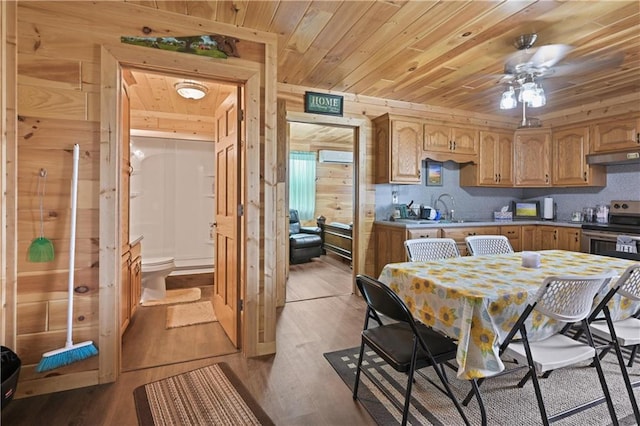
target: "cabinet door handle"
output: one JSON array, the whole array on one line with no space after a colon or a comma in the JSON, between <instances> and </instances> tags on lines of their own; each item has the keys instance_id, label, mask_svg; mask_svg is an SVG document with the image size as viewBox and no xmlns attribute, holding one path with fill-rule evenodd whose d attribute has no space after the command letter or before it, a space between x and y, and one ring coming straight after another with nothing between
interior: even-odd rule
<instances>
[{"instance_id":1,"label":"cabinet door handle","mask_svg":"<svg viewBox=\"0 0 640 426\"><path fill-rule=\"evenodd\" d=\"M452 150L453 148L453 143L450 139L449 144L449 150Z\"/></svg>"},{"instance_id":2,"label":"cabinet door handle","mask_svg":"<svg viewBox=\"0 0 640 426\"><path fill-rule=\"evenodd\" d=\"M584 172L584 180L586 183L588 179L587 178L587 172Z\"/></svg>"},{"instance_id":3,"label":"cabinet door handle","mask_svg":"<svg viewBox=\"0 0 640 426\"><path fill-rule=\"evenodd\" d=\"M549 175L547 174L545 174L545 183L549 183Z\"/></svg>"},{"instance_id":4,"label":"cabinet door handle","mask_svg":"<svg viewBox=\"0 0 640 426\"><path fill-rule=\"evenodd\" d=\"M494 182L498 182L498 176L496 173L494 176Z\"/></svg>"},{"instance_id":5,"label":"cabinet door handle","mask_svg":"<svg viewBox=\"0 0 640 426\"><path fill-rule=\"evenodd\" d=\"M454 139L453 144L453 150L457 149L456 148L456 142Z\"/></svg>"},{"instance_id":6,"label":"cabinet door handle","mask_svg":"<svg viewBox=\"0 0 640 426\"><path fill-rule=\"evenodd\" d=\"M559 231L555 230L554 231L554 240L557 240L557 232Z\"/></svg>"},{"instance_id":7,"label":"cabinet door handle","mask_svg":"<svg viewBox=\"0 0 640 426\"><path fill-rule=\"evenodd\" d=\"M639 131L636 135L636 141L639 145L640 143L640 133Z\"/></svg>"},{"instance_id":8,"label":"cabinet door handle","mask_svg":"<svg viewBox=\"0 0 640 426\"><path fill-rule=\"evenodd\" d=\"M501 174L498 174L498 182L501 182Z\"/></svg>"}]
</instances>

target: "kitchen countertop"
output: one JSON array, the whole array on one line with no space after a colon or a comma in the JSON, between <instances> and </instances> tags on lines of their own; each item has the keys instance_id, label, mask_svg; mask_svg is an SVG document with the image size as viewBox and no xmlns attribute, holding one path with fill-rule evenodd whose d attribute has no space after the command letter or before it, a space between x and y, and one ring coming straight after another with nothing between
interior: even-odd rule
<instances>
[{"instance_id":1,"label":"kitchen countertop","mask_svg":"<svg viewBox=\"0 0 640 426\"><path fill-rule=\"evenodd\" d=\"M402 219L398 221L392 221L386 220L373 222L376 225L380 225L405 228L408 229L431 228L444 228L467 227L492 226L511 226L534 225L563 226L564 227L581 228L583 222L559 221L533 220L501 221L485 220L465 220L458 222L439 221L417 220L412 220Z\"/></svg>"}]
</instances>

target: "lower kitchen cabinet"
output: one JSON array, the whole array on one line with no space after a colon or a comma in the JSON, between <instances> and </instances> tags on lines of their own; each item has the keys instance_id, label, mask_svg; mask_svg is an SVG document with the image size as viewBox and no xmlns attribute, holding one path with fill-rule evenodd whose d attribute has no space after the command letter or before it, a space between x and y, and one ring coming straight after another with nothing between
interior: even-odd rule
<instances>
[{"instance_id":1,"label":"lower kitchen cabinet","mask_svg":"<svg viewBox=\"0 0 640 426\"><path fill-rule=\"evenodd\" d=\"M537 250L539 245L538 238L537 225L523 225L521 228L521 251L533 251Z\"/></svg>"},{"instance_id":2,"label":"lower kitchen cabinet","mask_svg":"<svg viewBox=\"0 0 640 426\"><path fill-rule=\"evenodd\" d=\"M517 225L513 225L509 226L500 226L500 235L506 236L508 238L511 245L514 251L522 251L521 230L522 227Z\"/></svg>"},{"instance_id":3,"label":"lower kitchen cabinet","mask_svg":"<svg viewBox=\"0 0 640 426\"><path fill-rule=\"evenodd\" d=\"M376 255L375 253L376 276L378 276L386 264L391 263L403 262L407 261L406 252L404 248L404 242L406 239L406 229L402 227L378 225L375 228L375 245Z\"/></svg>"},{"instance_id":4,"label":"lower kitchen cabinet","mask_svg":"<svg viewBox=\"0 0 640 426\"><path fill-rule=\"evenodd\" d=\"M465 239L467 236L482 235L500 235L500 230L498 226L480 226L478 227L462 227L442 228L442 238L451 238L455 240L461 255L464 256L468 255Z\"/></svg>"},{"instance_id":5,"label":"lower kitchen cabinet","mask_svg":"<svg viewBox=\"0 0 640 426\"><path fill-rule=\"evenodd\" d=\"M580 251L581 228L549 226L542 225L537 227L538 239L539 242L537 250L551 250L555 249L573 251Z\"/></svg>"}]
</instances>

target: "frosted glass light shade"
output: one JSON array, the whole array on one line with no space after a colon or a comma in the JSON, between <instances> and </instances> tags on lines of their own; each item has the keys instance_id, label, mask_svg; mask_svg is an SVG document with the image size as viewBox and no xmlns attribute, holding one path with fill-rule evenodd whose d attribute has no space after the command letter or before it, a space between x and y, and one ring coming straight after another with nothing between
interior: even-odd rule
<instances>
[{"instance_id":1,"label":"frosted glass light shade","mask_svg":"<svg viewBox=\"0 0 640 426\"><path fill-rule=\"evenodd\" d=\"M179 82L174 85L174 87L179 95L187 99L191 99L198 100L204 98L208 92L208 88L204 84L194 81L190 81L186 80L188 81Z\"/></svg>"}]
</instances>

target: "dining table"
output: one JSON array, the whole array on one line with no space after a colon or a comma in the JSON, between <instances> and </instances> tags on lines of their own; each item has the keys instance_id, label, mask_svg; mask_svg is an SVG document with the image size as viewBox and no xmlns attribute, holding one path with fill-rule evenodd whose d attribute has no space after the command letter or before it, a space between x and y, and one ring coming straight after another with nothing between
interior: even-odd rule
<instances>
[{"instance_id":1,"label":"dining table","mask_svg":"<svg viewBox=\"0 0 640 426\"><path fill-rule=\"evenodd\" d=\"M420 262L387 263L378 278L401 297L416 319L428 326L457 340L458 345L456 359L458 365L457 376L462 379L474 379L493 376L506 369L500 357L499 347L525 308L533 299L545 279L550 276L593 275L614 272L615 276L601 291L594 302L605 295L611 285L635 261L584 253L559 250L538 251L540 261L538 267L523 266L523 252L477 256L467 256ZM566 324L534 312L527 320L526 325L529 339L533 341L543 339L561 330ZM609 303L613 321L627 318L640 309L640 304L617 294Z\"/></svg>"}]
</instances>

